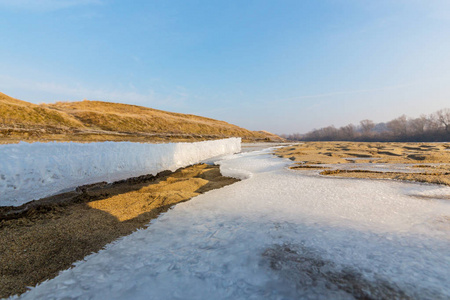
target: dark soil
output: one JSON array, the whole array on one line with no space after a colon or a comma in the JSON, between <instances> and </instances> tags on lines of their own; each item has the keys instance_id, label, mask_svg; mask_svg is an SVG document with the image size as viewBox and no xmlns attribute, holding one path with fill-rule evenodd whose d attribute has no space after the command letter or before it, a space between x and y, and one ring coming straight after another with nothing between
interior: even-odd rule
<instances>
[{"instance_id":1,"label":"dark soil","mask_svg":"<svg viewBox=\"0 0 450 300\"><path fill-rule=\"evenodd\" d=\"M81 260L86 256L100 250L109 243L138 229L147 227L151 220L177 203L183 202L201 193L235 183L237 179L221 176L218 166L200 164L177 170L176 172L162 172L155 176L149 175L116 182L112 184L102 183L80 187L76 191L46 198L17 207L0 207L0 298L7 297L25 292L28 286L33 286L45 280L55 277L60 271L70 268L74 262Z\"/></svg>"}]
</instances>

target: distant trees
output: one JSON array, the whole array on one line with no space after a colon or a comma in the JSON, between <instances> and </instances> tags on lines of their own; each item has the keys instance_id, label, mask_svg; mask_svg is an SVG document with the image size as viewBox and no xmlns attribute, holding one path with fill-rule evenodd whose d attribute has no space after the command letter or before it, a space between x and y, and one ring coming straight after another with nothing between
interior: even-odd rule
<instances>
[{"instance_id":1,"label":"distant trees","mask_svg":"<svg viewBox=\"0 0 450 300\"><path fill-rule=\"evenodd\" d=\"M360 126L361 130L364 135L370 135L372 131L375 126L375 123L371 120L366 119L361 121L360 122Z\"/></svg>"},{"instance_id":2,"label":"distant trees","mask_svg":"<svg viewBox=\"0 0 450 300\"><path fill-rule=\"evenodd\" d=\"M392 120L391 121L387 123L387 128L389 132L390 130L391 135L398 136L407 136L409 131L409 123L406 115L402 115L402 116Z\"/></svg>"},{"instance_id":3,"label":"distant trees","mask_svg":"<svg viewBox=\"0 0 450 300\"><path fill-rule=\"evenodd\" d=\"M331 126L313 130L305 134L280 135L288 140L315 141L384 141L423 142L445 142L450 141L450 109L446 108L429 115L422 115L417 118L410 118L405 115L401 116L386 123L375 123L371 120L366 119L361 121L358 126L351 124L338 128Z\"/></svg>"},{"instance_id":4,"label":"distant trees","mask_svg":"<svg viewBox=\"0 0 450 300\"><path fill-rule=\"evenodd\" d=\"M428 128L429 122L428 118L424 115L422 115L418 118L417 118L409 120L409 122L410 130L416 135L423 135L426 131Z\"/></svg>"},{"instance_id":5,"label":"distant trees","mask_svg":"<svg viewBox=\"0 0 450 300\"><path fill-rule=\"evenodd\" d=\"M357 133L356 127L352 124L349 124L340 128L339 129L339 139L353 139L356 137Z\"/></svg>"},{"instance_id":6,"label":"distant trees","mask_svg":"<svg viewBox=\"0 0 450 300\"><path fill-rule=\"evenodd\" d=\"M449 133L450 133L450 109L443 109L436 112L436 117L439 123L444 127L446 132Z\"/></svg>"}]
</instances>

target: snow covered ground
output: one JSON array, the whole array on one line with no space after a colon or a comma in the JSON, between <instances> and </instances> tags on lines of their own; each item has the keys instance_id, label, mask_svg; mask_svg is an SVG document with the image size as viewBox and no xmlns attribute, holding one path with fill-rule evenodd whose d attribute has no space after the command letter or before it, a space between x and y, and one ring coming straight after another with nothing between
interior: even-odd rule
<instances>
[{"instance_id":1,"label":"snow covered ground","mask_svg":"<svg viewBox=\"0 0 450 300\"><path fill-rule=\"evenodd\" d=\"M450 203L436 199L424 200L417 196L450 195L450 187L392 181L327 178L286 169L290 161L270 155L268 150L229 155L218 162L223 173L245 179L236 184L206 193L175 207L151 222L149 227L117 241L98 253L89 256L52 280L45 282L23 295L23 299L299 299L351 299L355 298L392 299L450 299Z\"/></svg>"},{"instance_id":2,"label":"snow covered ground","mask_svg":"<svg viewBox=\"0 0 450 300\"><path fill-rule=\"evenodd\" d=\"M222 140L188 143L153 144L123 142L75 143L23 143L8 145L0 145L0 206L18 206L29 201L58 193L82 185L105 181L110 182L147 174L155 174L164 170L175 170L182 167L197 163L203 160L221 155L235 153L240 151L241 138L232 138Z\"/></svg>"}]
</instances>

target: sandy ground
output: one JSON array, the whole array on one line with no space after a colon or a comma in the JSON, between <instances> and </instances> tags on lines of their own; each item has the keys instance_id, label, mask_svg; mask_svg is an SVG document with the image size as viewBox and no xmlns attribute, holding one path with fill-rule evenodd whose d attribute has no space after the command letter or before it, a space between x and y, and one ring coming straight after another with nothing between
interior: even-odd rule
<instances>
[{"instance_id":1,"label":"sandy ground","mask_svg":"<svg viewBox=\"0 0 450 300\"><path fill-rule=\"evenodd\" d=\"M309 142L283 148L276 151L276 155L290 159L296 162L290 169L303 170L316 170L323 175L358 178L391 179L424 182L439 184L450 185L450 143L375 143L341 142Z\"/></svg>"},{"instance_id":2,"label":"sandy ground","mask_svg":"<svg viewBox=\"0 0 450 300\"><path fill-rule=\"evenodd\" d=\"M168 171L162 172L155 176L147 175L110 184L102 183L81 187L75 191L31 202L20 207L0 207L0 298L25 292L27 286L34 286L38 283L56 276L60 271L71 267L74 262L81 260L87 255L100 250L107 244L140 228L146 227L151 219L166 211L175 204L186 201L193 197L210 190L234 183L237 179L221 176L218 166L199 164L172 172Z\"/></svg>"}]
</instances>

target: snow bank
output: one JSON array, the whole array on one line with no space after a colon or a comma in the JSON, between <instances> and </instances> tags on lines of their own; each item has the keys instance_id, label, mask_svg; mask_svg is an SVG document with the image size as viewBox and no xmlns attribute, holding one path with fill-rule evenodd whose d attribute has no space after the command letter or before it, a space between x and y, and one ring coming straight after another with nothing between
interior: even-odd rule
<instances>
[{"instance_id":1,"label":"snow bank","mask_svg":"<svg viewBox=\"0 0 450 300\"><path fill-rule=\"evenodd\" d=\"M155 174L164 170L172 170L199 162L212 157L240 152L241 146L241 138L231 138L222 140L187 143L149 144L125 142L77 143L23 143L0 146L0 206L17 206L32 200L47 196L82 185L104 181L110 182L146 174Z\"/></svg>"}]
</instances>

